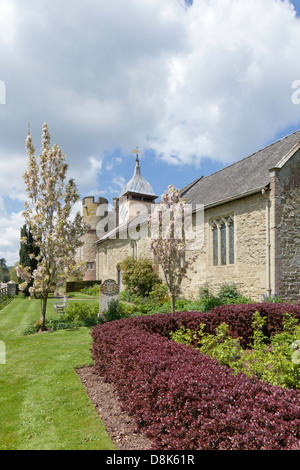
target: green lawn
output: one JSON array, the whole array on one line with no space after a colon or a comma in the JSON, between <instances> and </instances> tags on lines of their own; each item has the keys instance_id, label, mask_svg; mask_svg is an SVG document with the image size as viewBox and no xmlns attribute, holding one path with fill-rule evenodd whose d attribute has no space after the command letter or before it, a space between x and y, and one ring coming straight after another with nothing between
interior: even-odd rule
<instances>
[{"instance_id":1,"label":"green lawn","mask_svg":"<svg viewBox=\"0 0 300 470\"><path fill-rule=\"evenodd\" d=\"M116 450L84 388L75 371L77 367L92 363L90 355L91 338L89 328L81 328L75 331L61 330L26 336L22 336L22 331L39 318L40 301L17 298L0 310L0 341L5 342L6 363L0 365L0 450ZM53 317L53 299L49 299L47 310L47 318Z\"/></svg>"}]
</instances>

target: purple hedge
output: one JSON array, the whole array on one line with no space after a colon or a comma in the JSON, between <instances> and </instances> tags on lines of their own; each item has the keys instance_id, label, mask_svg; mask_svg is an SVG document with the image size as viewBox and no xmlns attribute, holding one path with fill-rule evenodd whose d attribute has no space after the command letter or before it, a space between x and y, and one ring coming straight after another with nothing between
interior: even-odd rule
<instances>
[{"instance_id":1,"label":"purple hedge","mask_svg":"<svg viewBox=\"0 0 300 470\"><path fill-rule=\"evenodd\" d=\"M276 450L289 449L300 441L300 395L298 391L280 388L247 376L243 374L233 375L229 368L185 345L173 342L168 339L170 331L174 331L182 325L195 330L199 327L199 322L204 322L211 331L226 318L233 335L243 336L246 345L249 340L250 333L248 321L251 317L252 305L218 307L208 314L194 312L170 314L160 314L114 321L95 327L92 332L92 354L96 370L109 382L113 383L125 409L131 413L141 431L152 440L154 449L185 450L216 449L221 450ZM281 329L283 312L287 309L280 310L281 304L255 304L255 309L268 316L268 330L271 334ZM299 315L298 307L293 310Z\"/></svg>"}]
</instances>

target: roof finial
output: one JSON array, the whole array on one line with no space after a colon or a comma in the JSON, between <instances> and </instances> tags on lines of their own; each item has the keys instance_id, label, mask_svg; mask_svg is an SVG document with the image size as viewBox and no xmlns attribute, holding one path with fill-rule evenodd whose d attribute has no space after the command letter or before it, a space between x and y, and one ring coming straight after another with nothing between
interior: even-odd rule
<instances>
[{"instance_id":1,"label":"roof finial","mask_svg":"<svg viewBox=\"0 0 300 470\"><path fill-rule=\"evenodd\" d=\"M137 155L136 158L136 162L139 162L138 153L139 153L138 146L137 147L135 150L132 150L132 153L135 153Z\"/></svg>"}]
</instances>

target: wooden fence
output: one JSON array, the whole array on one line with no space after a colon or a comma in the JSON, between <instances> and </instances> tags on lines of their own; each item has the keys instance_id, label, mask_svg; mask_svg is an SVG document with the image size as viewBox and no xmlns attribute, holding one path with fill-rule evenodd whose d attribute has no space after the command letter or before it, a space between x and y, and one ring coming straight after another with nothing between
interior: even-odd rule
<instances>
[{"instance_id":1,"label":"wooden fence","mask_svg":"<svg viewBox=\"0 0 300 470\"><path fill-rule=\"evenodd\" d=\"M0 287L0 305L5 302L9 299L9 295L8 288L7 286L5 287Z\"/></svg>"}]
</instances>

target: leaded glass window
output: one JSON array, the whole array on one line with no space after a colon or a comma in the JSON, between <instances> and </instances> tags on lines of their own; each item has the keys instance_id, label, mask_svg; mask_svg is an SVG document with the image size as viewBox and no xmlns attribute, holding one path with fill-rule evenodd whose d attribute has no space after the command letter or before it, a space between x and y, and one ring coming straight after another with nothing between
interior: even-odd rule
<instances>
[{"instance_id":1,"label":"leaded glass window","mask_svg":"<svg viewBox=\"0 0 300 470\"><path fill-rule=\"evenodd\" d=\"M211 222L212 232L212 243L213 253L212 251L213 265L216 266L220 266L235 263L235 241L234 220L232 216L228 216Z\"/></svg>"},{"instance_id":2,"label":"leaded glass window","mask_svg":"<svg viewBox=\"0 0 300 470\"><path fill-rule=\"evenodd\" d=\"M226 265L226 225L223 221L220 228L221 232L221 263L222 265Z\"/></svg>"},{"instance_id":3,"label":"leaded glass window","mask_svg":"<svg viewBox=\"0 0 300 470\"><path fill-rule=\"evenodd\" d=\"M216 267L218 264L218 228L216 224L213 228L213 263Z\"/></svg>"},{"instance_id":4,"label":"leaded glass window","mask_svg":"<svg viewBox=\"0 0 300 470\"><path fill-rule=\"evenodd\" d=\"M229 225L229 264L234 264L235 260L234 247L234 223L232 219Z\"/></svg>"}]
</instances>

